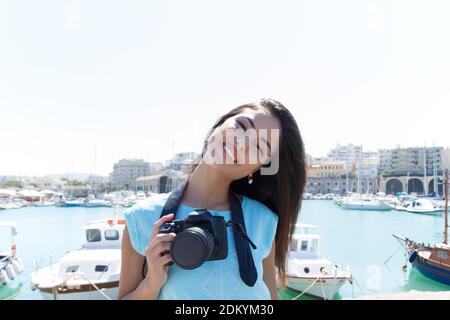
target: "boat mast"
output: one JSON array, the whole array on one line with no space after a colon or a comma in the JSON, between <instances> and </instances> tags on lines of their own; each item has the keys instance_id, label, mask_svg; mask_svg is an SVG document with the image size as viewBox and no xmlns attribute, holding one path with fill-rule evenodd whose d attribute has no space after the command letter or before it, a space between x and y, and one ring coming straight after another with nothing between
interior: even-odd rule
<instances>
[{"instance_id":1,"label":"boat mast","mask_svg":"<svg viewBox=\"0 0 450 320\"><path fill-rule=\"evenodd\" d=\"M409 174L410 174L408 170L407 174L406 189L406 195L408 195L409 187Z\"/></svg>"},{"instance_id":2,"label":"boat mast","mask_svg":"<svg viewBox=\"0 0 450 320\"><path fill-rule=\"evenodd\" d=\"M426 146L424 146L424 196L427 196L427 159Z\"/></svg>"},{"instance_id":3,"label":"boat mast","mask_svg":"<svg viewBox=\"0 0 450 320\"><path fill-rule=\"evenodd\" d=\"M444 244L448 245L448 202L449 194L448 196L449 190L449 183L448 178L449 180L448 173L448 169L446 169L445 176L445 219L444 241Z\"/></svg>"},{"instance_id":4,"label":"boat mast","mask_svg":"<svg viewBox=\"0 0 450 320\"><path fill-rule=\"evenodd\" d=\"M361 194L360 177L361 172L362 154L362 145L361 143L360 149L358 163L357 180L358 187L357 185L358 192L358 196L359 195Z\"/></svg>"},{"instance_id":5,"label":"boat mast","mask_svg":"<svg viewBox=\"0 0 450 320\"><path fill-rule=\"evenodd\" d=\"M346 195L348 195L348 192L349 178L347 164L346 165Z\"/></svg>"},{"instance_id":6,"label":"boat mast","mask_svg":"<svg viewBox=\"0 0 450 320\"><path fill-rule=\"evenodd\" d=\"M437 163L436 165L437 159L437 151L435 146L433 142L433 187L435 195L435 198L438 198L438 176Z\"/></svg>"}]
</instances>

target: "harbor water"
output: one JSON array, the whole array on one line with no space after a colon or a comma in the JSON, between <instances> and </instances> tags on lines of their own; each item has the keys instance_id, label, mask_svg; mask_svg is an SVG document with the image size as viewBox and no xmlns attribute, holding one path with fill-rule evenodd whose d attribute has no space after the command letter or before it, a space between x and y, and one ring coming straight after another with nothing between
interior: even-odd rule
<instances>
[{"instance_id":1,"label":"harbor water","mask_svg":"<svg viewBox=\"0 0 450 320\"><path fill-rule=\"evenodd\" d=\"M443 241L444 216L431 216L395 211L347 211L334 204L333 201L308 200L303 202L299 223L306 223L318 226L313 232L322 235L320 246L321 254L339 266L347 267L354 277L353 285L347 284L343 286L337 299L345 299L376 294L403 292L412 290L421 291L448 291L450 287L426 278L408 266L408 270L404 271L401 267L408 261L398 241L393 238L393 233L411 238L417 241L434 244ZM40 266L47 266L51 262L56 262L66 251L79 248L85 239L81 227L89 221L113 217L114 208L88 208L76 207L72 208L50 207L25 207L20 209L0 211L0 221L16 222L18 233L16 240L18 257L23 261L25 272L12 284L0 291L0 299L10 295L15 299L42 299L37 291L32 291L30 287L30 273L34 270L33 261L37 258L45 258L40 262ZM9 235L1 229L0 246L5 250L9 244ZM289 299L295 297L296 293L280 289L280 299Z\"/></svg>"}]
</instances>

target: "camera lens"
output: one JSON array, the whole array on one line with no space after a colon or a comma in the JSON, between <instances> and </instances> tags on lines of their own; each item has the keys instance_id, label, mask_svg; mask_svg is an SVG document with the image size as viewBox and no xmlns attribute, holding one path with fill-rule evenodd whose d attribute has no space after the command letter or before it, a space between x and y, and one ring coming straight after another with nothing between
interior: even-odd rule
<instances>
[{"instance_id":1,"label":"camera lens","mask_svg":"<svg viewBox=\"0 0 450 320\"><path fill-rule=\"evenodd\" d=\"M195 269L199 267L213 254L214 246L214 237L208 231L198 227L191 227L178 234L171 243L171 253L173 261L181 268L189 270Z\"/></svg>"}]
</instances>

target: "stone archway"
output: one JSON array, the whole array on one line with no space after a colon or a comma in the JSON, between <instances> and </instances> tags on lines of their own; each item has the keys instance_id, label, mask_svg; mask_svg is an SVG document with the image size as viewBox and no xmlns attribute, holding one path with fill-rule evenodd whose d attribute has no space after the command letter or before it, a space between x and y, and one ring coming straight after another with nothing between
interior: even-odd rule
<instances>
[{"instance_id":1,"label":"stone archway","mask_svg":"<svg viewBox=\"0 0 450 320\"><path fill-rule=\"evenodd\" d=\"M386 184L386 194L390 194L394 195L400 192L403 192L403 186L402 182L398 179L397 178L393 178L393 179L388 180Z\"/></svg>"},{"instance_id":2,"label":"stone archway","mask_svg":"<svg viewBox=\"0 0 450 320\"><path fill-rule=\"evenodd\" d=\"M443 191L443 182L441 178L438 178L438 194L441 195ZM429 189L428 189L430 194L434 192L434 179L430 179L432 180L429 183Z\"/></svg>"},{"instance_id":3,"label":"stone archway","mask_svg":"<svg viewBox=\"0 0 450 320\"><path fill-rule=\"evenodd\" d=\"M411 193L424 194L424 184L421 179L415 178L410 178L408 182L408 193Z\"/></svg>"}]
</instances>

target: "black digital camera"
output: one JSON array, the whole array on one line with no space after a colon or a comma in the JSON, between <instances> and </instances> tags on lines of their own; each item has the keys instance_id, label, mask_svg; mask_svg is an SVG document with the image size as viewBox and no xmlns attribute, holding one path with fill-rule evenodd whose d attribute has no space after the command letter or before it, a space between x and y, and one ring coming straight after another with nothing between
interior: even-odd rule
<instances>
[{"instance_id":1,"label":"black digital camera","mask_svg":"<svg viewBox=\"0 0 450 320\"><path fill-rule=\"evenodd\" d=\"M221 260L226 259L228 253L227 226L224 217L211 215L210 211L204 210L197 210L189 214L185 220L175 220L163 224L159 229L159 233L176 233L175 237L171 243L170 252L173 262L180 267L184 269L191 270L198 268L206 261Z\"/></svg>"}]
</instances>

